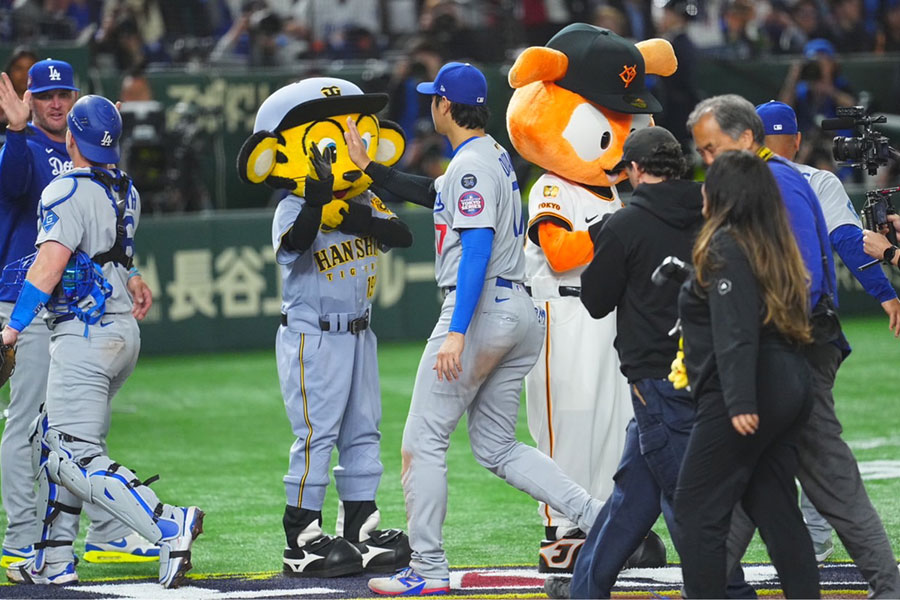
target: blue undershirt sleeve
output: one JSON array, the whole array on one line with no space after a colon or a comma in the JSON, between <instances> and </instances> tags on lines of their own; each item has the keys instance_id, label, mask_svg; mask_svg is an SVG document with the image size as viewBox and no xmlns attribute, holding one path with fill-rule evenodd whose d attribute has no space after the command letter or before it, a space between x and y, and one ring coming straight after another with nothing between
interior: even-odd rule
<instances>
[{"instance_id":1,"label":"blue undershirt sleeve","mask_svg":"<svg viewBox=\"0 0 900 600\"><path fill-rule=\"evenodd\" d=\"M488 264L491 254L494 232L491 228L461 229L460 236L462 251L457 277L456 300L450 326L449 331L465 334L472 318L483 288Z\"/></svg>"},{"instance_id":2,"label":"blue undershirt sleeve","mask_svg":"<svg viewBox=\"0 0 900 600\"><path fill-rule=\"evenodd\" d=\"M27 192L27 187L31 177L31 155L26 142L26 135L25 131L17 132L7 130L6 143L0 151L0 186L2 199L8 202L21 197Z\"/></svg>"},{"instance_id":3,"label":"blue undershirt sleeve","mask_svg":"<svg viewBox=\"0 0 900 600\"><path fill-rule=\"evenodd\" d=\"M878 266L871 267L863 271L859 271L858 267L871 261L870 257L863 252L863 234L860 228L846 223L832 231L829 236L831 244L853 275L860 283L867 293L882 303L897 298L897 293L893 288L883 270Z\"/></svg>"}]
</instances>

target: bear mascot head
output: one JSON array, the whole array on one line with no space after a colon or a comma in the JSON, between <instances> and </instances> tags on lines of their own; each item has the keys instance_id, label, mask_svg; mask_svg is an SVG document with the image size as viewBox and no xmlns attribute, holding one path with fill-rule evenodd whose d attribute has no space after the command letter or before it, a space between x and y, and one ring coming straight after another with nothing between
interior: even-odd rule
<instances>
[{"instance_id":1,"label":"bear mascot head","mask_svg":"<svg viewBox=\"0 0 900 600\"><path fill-rule=\"evenodd\" d=\"M507 125L512 144L523 158L572 182L593 187L610 187L626 178L620 164L625 139L632 130L649 126L652 122L651 114L661 110L661 106L645 87L645 74L669 76L676 71L677 63L672 45L664 39L652 39L635 44L608 30L582 23L575 23L564 28L543 47L529 47L518 57L508 75L509 84L515 89L507 110Z\"/></svg>"}]
</instances>

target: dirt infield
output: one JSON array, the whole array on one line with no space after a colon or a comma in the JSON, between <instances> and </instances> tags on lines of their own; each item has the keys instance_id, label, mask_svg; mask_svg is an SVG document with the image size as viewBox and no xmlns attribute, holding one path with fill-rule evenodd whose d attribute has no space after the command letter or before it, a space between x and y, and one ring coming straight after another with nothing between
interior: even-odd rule
<instances>
[{"instance_id":1,"label":"dirt infield","mask_svg":"<svg viewBox=\"0 0 900 600\"><path fill-rule=\"evenodd\" d=\"M84 581L72 587L0 585L0 598L53 598L77 600L222 600L290 598L326 599L343 598L366 598L375 596L366 587L367 576L324 579L285 577L279 571L247 574L198 575L190 577L188 584L176 590L163 590L153 579L107 580ZM455 568L451 574L452 595L446 598L535 598L545 597L541 590L545 575L526 567ZM630 569L621 574L614 592L615 598L680 598L681 576L680 568L676 565L657 569ZM855 566L849 563L827 563L821 570L822 593L825 598L865 597L866 585ZM745 565L746 576L763 597L782 598L775 573L770 564Z\"/></svg>"}]
</instances>

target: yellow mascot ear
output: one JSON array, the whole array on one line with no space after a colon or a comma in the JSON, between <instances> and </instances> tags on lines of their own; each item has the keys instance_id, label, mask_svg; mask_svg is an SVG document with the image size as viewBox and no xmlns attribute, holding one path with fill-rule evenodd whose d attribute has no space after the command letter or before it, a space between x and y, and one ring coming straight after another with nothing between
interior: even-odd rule
<instances>
[{"instance_id":1,"label":"yellow mascot ear","mask_svg":"<svg viewBox=\"0 0 900 600\"><path fill-rule=\"evenodd\" d=\"M245 182L257 184L264 182L276 166L278 138L269 131L260 131L251 135L243 144L237 158L237 167L239 178Z\"/></svg>"},{"instance_id":2,"label":"yellow mascot ear","mask_svg":"<svg viewBox=\"0 0 900 600\"><path fill-rule=\"evenodd\" d=\"M374 161L387 166L390 166L398 162L404 153L406 146L405 136L402 129L398 124L391 121L383 120L379 120L380 128L378 144Z\"/></svg>"},{"instance_id":3,"label":"yellow mascot ear","mask_svg":"<svg viewBox=\"0 0 900 600\"><path fill-rule=\"evenodd\" d=\"M643 57L645 62L645 73L650 74L668 76L672 75L677 69L677 60L672 46L670 42L664 39L658 38L653 38L635 44Z\"/></svg>"},{"instance_id":4,"label":"yellow mascot ear","mask_svg":"<svg viewBox=\"0 0 900 600\"><path fill-rule=\"evenodd\" d=\"M565 76L568 65L568 57L563 53L555 49L544 47L529 47L520 54L508 74L508 82L512 88L520 88L537 81L557 81Z\"/></svg>"}]
</instances>

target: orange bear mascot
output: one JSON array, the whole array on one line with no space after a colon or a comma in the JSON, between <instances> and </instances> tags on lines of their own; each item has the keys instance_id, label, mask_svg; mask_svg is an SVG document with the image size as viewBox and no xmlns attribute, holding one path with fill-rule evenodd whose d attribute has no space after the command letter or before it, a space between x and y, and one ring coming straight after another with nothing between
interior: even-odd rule
<instances>
[{"instance_id":1,"label":"orange bear mascot","mask_svg":"<svg viewBox=\"0 0 900 600\"><path fill-rule=\"evenodd\" d=\"M528 426L539 448L552 457L568 475L599 499L607 499L613 490L613 477L622 453L627 423L633 416L629 389L613 346L616 335L616 313L599 320L592 319L579 300L581 273L593 256L592 232L606 215L622 207L615 185L626 178L620 164L625 139L631 131L652 125L652 113L661 111L660 103L645 88L645 74L671 75L677 64L671 44L656 38L635 44L603 28L577 23L565 27L543 47L528 47L518 58L507 76L514 91L507 110L507 125L512 143L522 157L546 170L531 188L526 249L526 285L530 287L536 308L546 313L547 333L541 357L526 380ZM585 534L543 503L539 508L547 534L541 545L539 569L544 572L571 572Z\"/></svg>"}]
</instances>

